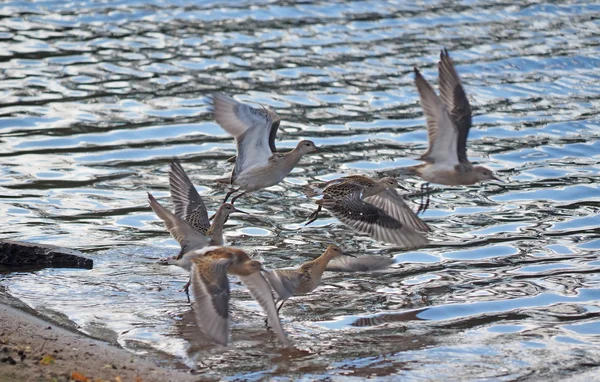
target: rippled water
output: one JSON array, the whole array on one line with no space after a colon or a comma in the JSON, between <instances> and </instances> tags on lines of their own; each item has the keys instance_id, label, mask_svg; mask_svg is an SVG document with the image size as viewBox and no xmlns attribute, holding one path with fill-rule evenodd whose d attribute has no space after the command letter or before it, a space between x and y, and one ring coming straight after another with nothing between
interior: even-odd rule
<instances>
[{"instance_id":1,"label":"rippled water","mask_svg":"<svg viewBox=\"0 0 600 382\"><path fill-rule=\"evenodd\" d=\"M82 250L96 262L93 270L47 269L31 273L11 273L2 282L12 295L48 315L62 314L86 332L114 341L135 352L164 353L189 366L197 364L202 376L256 379L304 374L306 379L339 376L426 379L505 380L580 375L600 365L600 197L600 72L600 5L581 2L560 3L469 1L454 4L425 1L411 6L408 2L206 1L79 1L8 2L0 6L0 210L4 219L0 237L61 245ZM238 99L273 106L283 119L279 147L292 148L299 139L311 139L328 151L307 157L282 184L239 200L239 206L253 215L234 217L227 226L227 241L250 250L270 267L293 266L317 255L332 242L354 251L395 258L394 269L380 274L328 274L318 293L293 299L281 310L285 330L306 354L291 359L281 355L276 338L265 333L259 308L238 284L233 285L233 345L226 349L209 346L197 333L186 297L178 292L187 278L183 270L156 265L157 259L177 252L177 247L147 205L146 191L168 201L167 165L174 155L180 158L212 211L225 194L213 180L231 169L225 161L236 150L230 138L207 114L207 95L216 90L239 95ZM450 49L476 114L468 148L471 159L494 169L507 183L467 187L437 187L425 219L433 228L432 245L410 253L357 236L326 215L308 229L301 225L314 207L300 192L307 181L410 164L427 147L424 123L411 69L417 64L434 84L437 78L436 63L441 47ZM405 186L419 188L418 179L405 179Z\"/></svg>"}]
</instances>

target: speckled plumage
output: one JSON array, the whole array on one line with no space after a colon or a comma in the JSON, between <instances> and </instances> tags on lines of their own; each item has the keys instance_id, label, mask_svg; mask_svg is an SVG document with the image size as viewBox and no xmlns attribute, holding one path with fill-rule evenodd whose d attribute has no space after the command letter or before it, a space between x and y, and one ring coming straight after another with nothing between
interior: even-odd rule
<instances>
[{"instance_id":1,"label":"speckled plumage","mask_svg":"<svg viewBox=\"0 0 600 382\"><path fill-rule=\"evenodd\" d=\"M311 215L313 222L322 206L330 211L332 215L359 232L368 234L378 240L395 244L408 248L416 248L426 245L427 241L425 237L416 231L428 232L429 228L406 204L395 189L399 186L394 178L384 178L377 180L360 175L356 175L326 182L310 187L308 194L315 194L322 193L323 199L316 201L320 208Z\"/></svg>"},{"instance_id":2,"label":"speckled plumage","mask_svg":"<svg viewBox=\"0 0 600 382\"><path fill-rule=\"evenodd\" d=\"M171 163L169 178L172 202L173 202L175 215L180 217L201 233L206 234L211 225L208 216L207 208L178 159L175 158Z\"/></svg>"},{"instance_id":3,"label":"speckled plumage","mask_svg":"<svg viewBox=\"0 0 600 382\"><path fill-rule=\"evenodd\" d=\"M197 249L203 248L210 245L224 245L223 234L223 228L228 216L232 213L237 212L246 213L237 209L233 205L226 203L220 206L216 213L210 228L204 233L198 230L181 217L174 214L163 206L148 192L148 197L151 208L164 223L166 227L176 241L180 244L181 248L179 253L175 259L179 259L187 252ZM167 265L168 259L164 259L160 262Z\"/></svg>"}]
</instances>

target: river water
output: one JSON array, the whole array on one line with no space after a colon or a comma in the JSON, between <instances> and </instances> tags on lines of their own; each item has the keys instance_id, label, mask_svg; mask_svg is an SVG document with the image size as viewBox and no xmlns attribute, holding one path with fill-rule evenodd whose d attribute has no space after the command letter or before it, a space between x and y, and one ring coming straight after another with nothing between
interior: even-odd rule
<instances>
[{"instance_id":1,"label":"river water","mask_svg":"<svg viewBox=\"0 0 600 382\"><path fill-rule=\"evenodd\" d=\"M382 380L494 380L580 378L600 373L600 185L600 23L600 5L576 1L551 3L476 1L451 2L191 1L79 1L4 2L0 7L0 184L1 238L56 244L81 250L94 261L94 270L48 269L3 275L2 283L10 294L46 315L76 323L81 331L118 343L133 352L153 354L174 367L195 367L203 378L252 379L299 377L306 379L378 377ZM238 283L232 284L232 345L227 349L210 345L198 335L185 295L179 292L187 278L184 270L156 265L157 259L177 253L178 247L147 205L148 190L168 204L168 163L178 156L211 210L217 208L225 193L214 180L231 170L225 160L236 151L231 138L210 118L206 97L215 90L237 95L240 100L272 106L283 118L278 147L291 149L299 139L311 139L325 151L307 156L282 184L243 198L236 204L252 216L233 216L227 225L227 242L245 248L270 267L294 266L318 255L333 242L354 253L395 258L392 270L377 274L328 274L318 292L290 300L282 310L283 327L304 354L292 356L281 354L275 336L265 332L259 307ZM315 206L302 193L303 184L349 173L373 174L379 169L414 164L427 145L422 112L413 82L412 66L419 66L427 79L437 84L436 63L441 47L449 48L472 104L475 118L468 145L471 160L494 169L505 182L468 187L434 187L431 205L424 218L433 230L429 247L407 252L355 234L326 214L307 229L302 224ZM408 177L401 183L416 190L422 182Z\"/></svg>"}]
</instances>

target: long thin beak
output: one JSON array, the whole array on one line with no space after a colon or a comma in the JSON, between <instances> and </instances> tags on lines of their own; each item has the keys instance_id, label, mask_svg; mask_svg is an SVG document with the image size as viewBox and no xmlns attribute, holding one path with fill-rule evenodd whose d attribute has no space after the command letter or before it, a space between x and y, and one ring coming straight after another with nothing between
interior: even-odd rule
<instances>
[{"instance_id":1,"label":"long thin beak","mask_svg":"<svg viewBox=\"0 0 600 382\"><path fill-rule=\"evenodd\" d=\"M398 188L406 192L409 192L409 190L401 185L399 184L398 183Z\"/></svg>"},{"instance_id":2,"label":"long thin beak","mask_svg":"<svg viewBox=\"0 0 600 382\"><path fill-rule=\"evenodd\" d=\"M242 213L245 214L249 214L249 213L236 208L234 208L234 212Z\"/></svg>"},{"instance_id":3,"label":"long thin beak","mask_svg":"<svg viewBox=\"0 0 600 382\"><path fill-rule=\"evenodd\" d=\"M342 255L351 257L356 258L356 256L345 252L342 252Z\"/></svg>"},{"instance_id":4,"label":"long thin beak","mask_svg":"<svg viewBox=\"0 0 600 382\"><path fill-rule=\"evenodd\" d=\"M214 214L209 217L209 221L211 221L215 218L216 214L217 213Z\"/></svg>"},{"instance_id":5,"label":"long thin beak","mask_svg":"<svg viewBox=\"0 0 600 382\"><path fill-rule=\"evenodd\" d=\"M500 182L501 183L506 183L505 181L495 176L493 176L492 179L493 179Z\"/></svg>"}]
</instances>

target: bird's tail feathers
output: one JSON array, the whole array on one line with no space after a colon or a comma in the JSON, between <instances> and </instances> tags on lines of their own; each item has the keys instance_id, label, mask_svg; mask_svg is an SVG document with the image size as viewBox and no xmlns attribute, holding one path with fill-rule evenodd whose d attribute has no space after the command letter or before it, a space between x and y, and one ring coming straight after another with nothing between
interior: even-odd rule
<instances>
[{"instance_id":1,"label":"bird's tail feathers","mask_svg":"<svg viewBox=\"0 0 600 382\"><path fill-rule=\"evenodd\" d=\"M418 172L417 167L418 169L419 165L415 166L403 167L391 169L387 169L380 171L376 172L378 176L384 177L388 177L411 176L417 176Z\"/></svg>"},{"instance_id":2,"label":"bird's tail feathers","mask_svg":"<svg viewBox=\"0 0 600 382\"><path fill-rule=\"evenodd\" d=\"M324 188L321 183L316 183L314 184L309 184L304 187L304 192L307 197L315 197L323 194Z\"/></svg>"}]
</instances>

